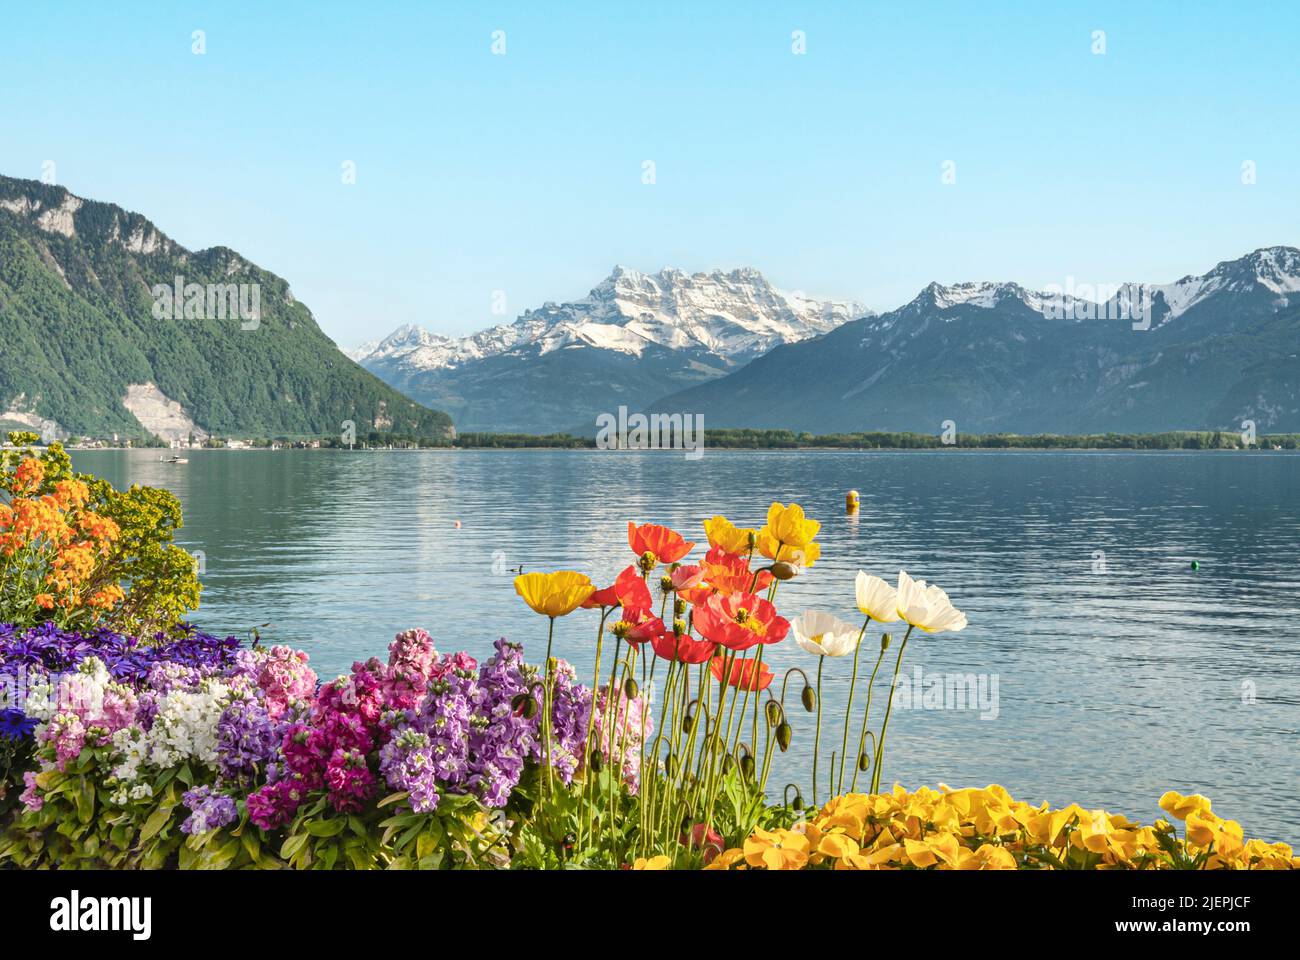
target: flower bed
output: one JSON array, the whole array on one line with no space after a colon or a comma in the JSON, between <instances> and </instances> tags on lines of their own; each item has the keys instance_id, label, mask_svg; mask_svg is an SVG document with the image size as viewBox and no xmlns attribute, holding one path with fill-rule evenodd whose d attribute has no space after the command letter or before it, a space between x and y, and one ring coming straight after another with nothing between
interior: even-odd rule
<instances>
[{"instance_id":1,"label":"flower bed","mask_svg":"<svg viewBox=\"0 0 1300 960\"><path fill-rule=\"evenodd\" d=\"M604 589L575 571L523 574L514 581L518 595L546 624L546 656L535 666L503 638L482 664L465 652L439 653L423 629L398 634L384 659L358 661L347 674L321 684L303 651L209 636L174 619L197 602L197 585L168 542L180 516L174 504L144 489L119 494L93 478L75 475L55 444L44 455L6 453L0 461L0 489L11 501L0 513L0 581L11 622L0 625L0 865L135 868L616 868L1217 869L1294 868L1290 847L1245 840L1240 825L1218 818L1205 798L1166 794L1161 805L1186 825L1182 838L1166 820L1147 827L1099 810L1034 808L1001 789L881 792L892 697L872 706L877 677L891 650L896 679L910 639L963 631L968 622L942 589L900 571L895 585L861 571L847 594L863 616L860 627L820 610L785 619L775 605L779 587L806 575L820 558L819 525L797 505L771 504L762 527L744 528L716 516L703 525L709 546L697 564L687 560L696 545L661 525L628 523L632 562ZM813 733L808 780L785 788L790 802L771 803L767 785L775 755L789 748L800 708ZM594 670L589 686L552 653L557 623L584 609L594 622ZM816 661L816 680L794 667L778 682L763 654L789 636ZM844 715L823 717L823 672L852 657ZM906 624L897 646L888 630L866 643L868 628ZM132 534L165 514L164 535ZM828 736L829 763L822 764L823 721L840 726ZM150 626L143 640L116 631L131 623ZM858 669L864 648L876 657L871 671Z\"/></svg>"}]
</instances>

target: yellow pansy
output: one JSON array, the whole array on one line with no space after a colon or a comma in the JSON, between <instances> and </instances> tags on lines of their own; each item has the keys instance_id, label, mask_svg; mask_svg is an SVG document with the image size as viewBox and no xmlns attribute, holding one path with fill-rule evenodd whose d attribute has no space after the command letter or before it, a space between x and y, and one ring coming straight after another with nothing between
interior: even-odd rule
<instances>
[{"instance_id":1,"label":"yellow pansy","mask_svg":"<svg viewBox=\"0 0 1300 960\"><path fill-rule=\"evenodd\" d=\"M964 847L959 850L955 869L962 870L1014 870L1018 868L1014 857L1006 848L986 843L973 851Z\"/></svg>"},{"instance_id":2,"label":"yellow pansy","mask_svg":"<svg viewBox=\"0 0 1300 960\"><path fill-rule=\"evenodd\" d=\"M658 855L650 858L637 858L632 865L632 870L665 870L669 869L671 862L670 858L665 855Z\"/></svg>"},{"instance_id":3,"label":"yellow pansy","mask_svg":"<svg viewBox=\"0 0 1300 960\"><path fill-rule=\"evenodd\" d=\"M709 544L728 553L739 555L747 554L751 548L751 537L757 537L757 531L752 528L739 528L732 524L726 517L719 515L709 520L705 520L703 524Z\"/></svg>"},{"instance_id":4,"label":"yellow pansy","mask_svg":"<svg viewBox=\"0 0 1300 960\"><path fill-rule=\"evenodd\" d=\"M1190 813L1196 813L1209 812L1211 808L1211 801L1202 795L1196 794L1184 796L1174 791L1168 791L1160 797L1159 804L1161 808L1177 819L1185 820Z\"/></svg>"},{"instance_id":5,"label":"yellow pansy","mask_svg":"<svg viewBox=\"0 0 1300 960\"><path fill-rule=\"evenodd\" d=\"M806 836L791 830L768 831L761 829L756 829L744 844L744 854L749 865L774 870L799 870L807 863L810 845Z\"/></svg>"},{"instance_id":6,"label":"yellow pansy","mask_svg":"<svg viewBox=\"0 0 1300 960\"><path fill-rule=\"evenodd\" d=\"M587 576L573 571L559 571L551 573L527 573L516 577L514 583L516 591L535 612L551 617L565 616L580 606L594 591L595 587Z\"/></svg>"},{"instance_id":7,"label":"yellow pansy","mask_svg":"<svg viewBox=\"0 0 1300 960\"><path fill-rule=\"evenodd\" d=\"M743 869L747 866L744 862L744 851L738 848L732 848L721 853L710 863L702 869L709 870L727 870L735 866L739 869Z\"/></svg>"}]
</instances>

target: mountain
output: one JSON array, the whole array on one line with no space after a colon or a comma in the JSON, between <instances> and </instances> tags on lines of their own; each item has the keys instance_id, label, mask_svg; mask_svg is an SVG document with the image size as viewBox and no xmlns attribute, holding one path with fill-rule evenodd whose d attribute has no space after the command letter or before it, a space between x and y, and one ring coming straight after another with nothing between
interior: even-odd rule
<instances>
[{"instance_id":1,"label":"mountain","mask_svg":"<svg viewBox=\"0 0 1300 960\"><path fill-rule=\"evenodd\" d=\"M870 312L857 303L820 300L777 290L755 269L690 274L668 268L652 275L618 267L583 299L559 304L549 302L512 321L463 338L441 337L415 326L403 326L375 345L359 349L361 365L419 402L450 410L461 430L549 432L592 426L598 413L615 412L620 404L636 408L683 387L721 377L778 346L814 337Z\"/></svg>"},{"instance_id":2,"label":"mountain","mask_svg":"<svg viewBox=\"0 0 1300 960\"><path fill-rule=\"evenodd\" d=\"M188 435L319 436L340 434L344 421L352 421L360 438L374 430L437 438L453 435L449 416L413 403L342 355L283 280L222 246L193 252L168 239L147 218L114 205L85 200L58 186L0 176L0 420L38 427L51 421L57 434L179 437Z\"/></svg>"},{"instance_id":3,"label":"mountain","mask_svg":"<svg viewBox=\"0 0 1300 960\"><path fill-rule=\"evenodd\" d=\"M1142 432L1178 429L1241 429L1242 420L1254 420L1258 430L1300 431L1300 250L1272 246L1165 285L1126 284L1103 294L1103 302L1065 290L1030 291L1011 283L931 284L909 303L891 312L846 323L818 337L778 347L738 371L647 404L649 411L702 413L706 427L781 428L825 433L871 430L937 432L951 419L959 432Z\"/></svg>"}]
</instances>

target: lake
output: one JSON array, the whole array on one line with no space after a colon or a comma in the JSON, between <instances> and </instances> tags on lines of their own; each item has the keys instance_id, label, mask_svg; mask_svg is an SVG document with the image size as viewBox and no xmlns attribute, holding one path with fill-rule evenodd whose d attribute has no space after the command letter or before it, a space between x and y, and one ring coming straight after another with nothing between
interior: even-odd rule
<instances>
[{"instance_id":1,"label":"lake","mask_svg":"<svg viewBox=\"0 0 1300 960\"><path fill-rule=\"evenodd\" d=\"M857 620L852 581L859 567L893 581L899 568L944 587L971 623L962 633L912 637L902 668L908 678L972 673L997 686L997 709L896 709L891 720L884 783L979 786L997 781L1020 799L1107 808L1149 822L1160 814L1155 801L1165 789L1208 794L1220 814L1242 821L1248 835L1300 843L1295 797L1300 740L1300 456L1287 453L936 451L708 451L696 462L669 451L193 451L187 465L159 464L157 451L75 451L75 466L122 484L166 486L184 503L183 546L204 554L203 605L193 619L208 631L241 634L262 623L263 642L302 646L325 679L385 649L397 630L424 625L444 652L463 648L484 659L498 636L525 643L534 662L545 650L545 623L515 596L510 570L580 569L602 586L634 558L626 544L626 521L664 523L703 543L702 519L721 512L740 525L761 525L770 501L797 502L822 523L822 559L802 577L779 588L778 607L789 619L809 607ZM590 682L597 613L583 610L557 623L556 648ZM808 768L813 727L792 681L795 741L773 770L773 790ZM827 660L822 756L837 750L850 662ZM764 655L776 669L817 666L790 638ZM845 517L842 495L852 487L862 492L858 517ZM877 728L888 664L873 705Z\"/></svg>"}]
</instances>

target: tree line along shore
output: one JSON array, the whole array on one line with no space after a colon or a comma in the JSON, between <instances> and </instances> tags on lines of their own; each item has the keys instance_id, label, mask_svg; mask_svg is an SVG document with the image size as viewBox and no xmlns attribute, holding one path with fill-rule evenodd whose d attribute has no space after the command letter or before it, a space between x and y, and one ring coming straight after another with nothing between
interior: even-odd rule
<instances>
[{"instance_id":1,"label":"tree line along shore","mask_svg":"<svg viewBox=\"0 0 1300 960\"><path fill-rule=\"evenodd\" d=\"M1300 450L1300 433L1262 434L1252 438L1247 433L1228 431L1171 431L1156 433L1059 434L930 434L886 431L822 434L785 430L725 429L705 431L702 446L718 449L936 450L955 449L1093 450ZM348 444L337 437L251 438L232 442L215 438L191 447L209 449L557 449L597 449L596 438L562 433L541 435L514 433L466 432L449 441L370 431ZM128 446L154 448L168 446L156 438L132 439ZM74 449L91 447L74 439L64 443ZM121 448L100 443L93 446L100 449Z\"/></svg>"}]
</instances>

